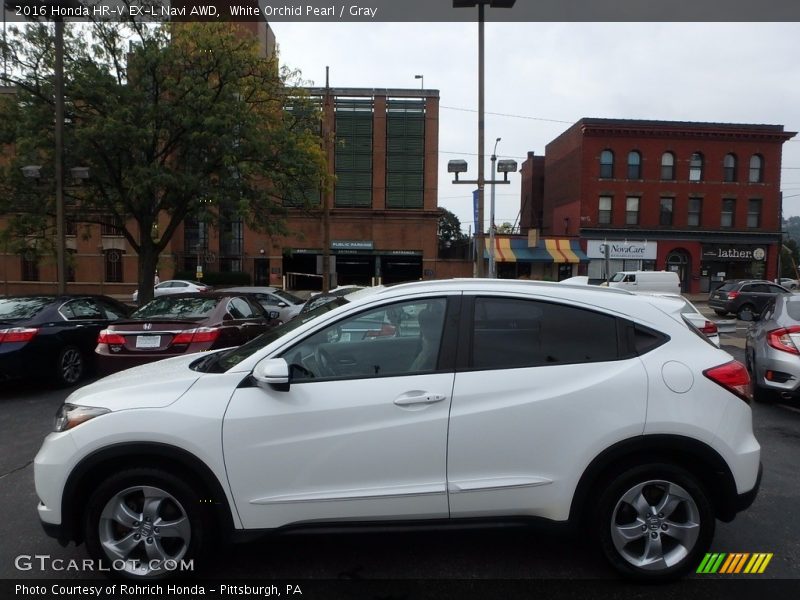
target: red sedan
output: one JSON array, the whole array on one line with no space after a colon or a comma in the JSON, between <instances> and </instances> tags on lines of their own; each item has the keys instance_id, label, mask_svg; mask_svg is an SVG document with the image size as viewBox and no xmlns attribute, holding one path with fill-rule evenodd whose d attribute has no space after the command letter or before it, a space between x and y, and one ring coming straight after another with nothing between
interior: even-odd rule
<instances>
[{"instance_id":1,"label":"red sedan","mask_svg":"<svg viewBox=\"0 0 800 600\"><path fill-rule=\"evenodd\" d=\"M255 299L246 294L224 293L198 293L157 297L136 311L127 319L115 322L99 334L96 350L98 367L101 372L106 374L130 367L175 356L240 345L256 337L279 322L268 314Z\"/></svg>"}]
</instances>

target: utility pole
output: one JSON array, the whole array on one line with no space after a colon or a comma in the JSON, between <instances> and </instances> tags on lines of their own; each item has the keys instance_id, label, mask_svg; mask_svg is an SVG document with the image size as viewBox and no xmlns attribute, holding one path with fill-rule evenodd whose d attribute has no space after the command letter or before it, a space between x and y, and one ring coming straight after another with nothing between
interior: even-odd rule
<instances>
[{"instance_id":1,"label":"utility pole","mask_svg":"<svg viewBox=\"0 0 800 600\"><path fill-rule=\"evenodd\" d=\"M333 200L333 191L331 187L325 187L322 200L323 204L322 224L323 230L322 271L323 271L322 292L328 292L330 288L331 271L330 266L330 211ZM329 82L329 67L326 65L326 79L322 121L327 170L330 175L334 162L334 150L331 138L334 132L329 125L329 119L334 120L333 106Z\"/></svg>"}]
</instances>

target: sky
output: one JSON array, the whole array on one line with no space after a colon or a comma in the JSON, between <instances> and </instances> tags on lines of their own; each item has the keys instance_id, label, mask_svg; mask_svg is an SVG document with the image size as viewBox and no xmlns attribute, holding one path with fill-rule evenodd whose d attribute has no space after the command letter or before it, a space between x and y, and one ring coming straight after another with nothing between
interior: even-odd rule
<instances>
[{"instance_id":1,"label":"sky","mask_svg":"<svg viewBox=\"0 0 800 600\"><path fill-rule=\"evenodd\" d=\"M582 117L699 121L783 125L786 131L800 131L800 23L485 23L485 130L486 178L490 173L489 157L498 136L497 156L522 162L530 151L543 156L546 145ZM282 64L301 71L308 84L324 86L326 66L330 67L330 85L336 87L419 88L421 83L414 75L423 75L425 88L440 90L439 159L439 204L458 215L465 233L472 222L471 185L454 185L446 170L448 160L462 158L470 164L466 179L477 179L478 23L307 23L272 22ZM782 188L784 195L784 217L800 215L800 136L783 145ZM520 176L512 173L511 184L496 187L496 223L515 222L520 208ZM488 223L489 193L487 186L485 215Z\"/></svg>"}]
</instances>

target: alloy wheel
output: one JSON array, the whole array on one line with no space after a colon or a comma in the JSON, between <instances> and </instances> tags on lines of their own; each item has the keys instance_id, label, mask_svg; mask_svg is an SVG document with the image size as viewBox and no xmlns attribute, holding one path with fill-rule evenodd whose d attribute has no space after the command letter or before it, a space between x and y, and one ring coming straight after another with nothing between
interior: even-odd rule
<instances>
[{"instance_id":1,"label":"alloy wheel","mask_svg":"<svg viewBox=\"0 0 800 600\"><path fill-rule=\"evenodd\" d=\"M701 530L700 511L694 499L684 488L672 482L661 480L651 480L636 484L622 495L613 511L610 525L611 539L618 553L631 565L640 569L654 571L668 569L684 560L695 547Z\"/></svg>"},{"instance_id":2,"label":"alloy wheel","mask_svg":"<svg viewBox=\"0 0 800 600\"><path fill-rule=\"evenodd\" d=\"M75 348L67 348L62 352L59 365L60 371L60 376L64 383L69 384L73 384L78 382L83 374L84 366L83 358L79 350Z\"/></svg>"},{"instance_id":3,"label":"alloy wheel","mask_svg":"<svg viewBox=\"0 0 800 600\"><path fill-rule=\"evenodd\" d=\"M185 509L175 497L163 489L151 486L135 486L124 489L110 498L102 510L98 524L100 546L113 564L115 570L140 577L159 575L185 557L191 540L191 524Z\"/></svg>"}]
</instances>

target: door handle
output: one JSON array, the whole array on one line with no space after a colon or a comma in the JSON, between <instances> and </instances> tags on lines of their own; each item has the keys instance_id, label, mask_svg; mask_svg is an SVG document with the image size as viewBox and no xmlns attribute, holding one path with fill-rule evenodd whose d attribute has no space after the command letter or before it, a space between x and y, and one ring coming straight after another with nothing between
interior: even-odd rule
<instances>
[{"instance_id":1,"label":"door handle","mask_svg":"<svg viewBox=\"0 0 800 600\"><path fill-rule=\"evenodd\" d=\"M410 396L404 396L396 399L394 403L399 406L409 406L423 404L431 404L440 402L446 399L445 395L440 394L422 393L422 394Z\"/></svg>"}]
</instances>

